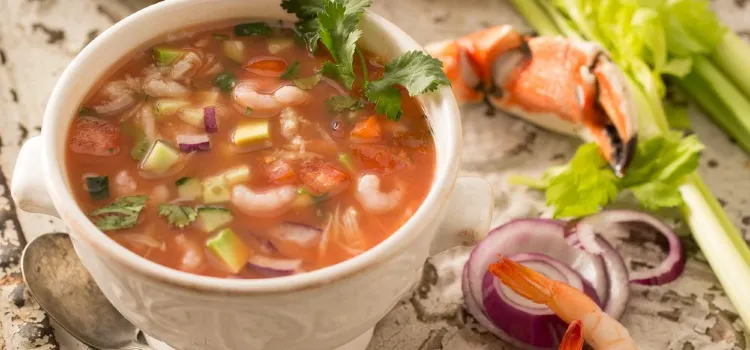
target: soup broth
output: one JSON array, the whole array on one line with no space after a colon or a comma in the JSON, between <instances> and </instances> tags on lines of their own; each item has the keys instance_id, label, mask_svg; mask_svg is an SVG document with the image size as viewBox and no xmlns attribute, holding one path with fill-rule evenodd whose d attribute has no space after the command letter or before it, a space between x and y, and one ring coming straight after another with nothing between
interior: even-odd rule
<instances>
[{"instance_id":1,"label":"soup broth","mask_svg":"<svg viewBox=\"0 0 750 350\"><path fill-rule=\"evenodd\" d=\"M202 275L235 278L266 278L311 271L346 260L380 243L411 217L426 196L432 182L435 164L434 144L427 120L417 102L402 91L404 115L397 121L387 119L362 97L362 83L383 75L382 59L366 52L354 62L357 76L351 92L334 80L317 73L329 56L323 49L312 55L285 24L246 23L187 33L180 39L160 43L134 55L90 93L70 127L66 158L67 176L78 204L99 228L120 244L143 257L172 268Z\"/></svg>"}]
</instances>

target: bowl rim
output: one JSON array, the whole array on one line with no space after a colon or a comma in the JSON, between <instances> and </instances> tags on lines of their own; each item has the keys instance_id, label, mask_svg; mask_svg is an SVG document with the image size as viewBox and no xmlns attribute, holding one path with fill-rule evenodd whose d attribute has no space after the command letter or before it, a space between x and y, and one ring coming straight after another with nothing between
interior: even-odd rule
<instances>
[{"instance_id":1,"label":"bowl rim","mask_svg":"<svg viewBox=\"0 0 750 350\"><path fill-rule=\"evenodd\" d=\"M55 86L44 114L42 133L44 162L47 179L47 190L62 219L70 228L71 236L74 241L83 241L92 248L96 255L108 262L115 262L131 272L165 284L203 293L244 294L259 294L282 293L314 288L361 273L369 267L380 264L406 249L411 241L418 239L419 234L433 219L441 207L445 207L458 173L461 138L461 123L457 104L450 87L443 87L434 92L418 98L430 120L431 128L435 120L443 121L447 130L445 139L435 140L442 147L436 147L436 165L432 186L418 210L397 230L378 244L361 254L339 263L316 270L290 276L262 279L232 279L206 276L185 272L167 267L140 256L122 246L96 227L77 205L66 183L62 160L58 155L57 147L66 136L70 121L73 117L59 114L66 103L64 90L74 84L86 84L87 91L97 83L99 79L80 80L86 64L104 44L141 26L157 20L160 16L181 6L222 2L244 1L248 0L171 0L154 4L127 17L106 30L85 47L66 68ZM396 52L401 53L410 50L424 50L422 46L392 23L368 10L362 18L362 26L372 26L399 44ZM440 166L440 157L445 157L446 161ZM426 107L428 103L435 108L428 111ZM185 28L196 25L186 22ZM61 137L60 129L65 131ZM442 155L440 149L447 153Z\"/></svg>"}]
</instances>

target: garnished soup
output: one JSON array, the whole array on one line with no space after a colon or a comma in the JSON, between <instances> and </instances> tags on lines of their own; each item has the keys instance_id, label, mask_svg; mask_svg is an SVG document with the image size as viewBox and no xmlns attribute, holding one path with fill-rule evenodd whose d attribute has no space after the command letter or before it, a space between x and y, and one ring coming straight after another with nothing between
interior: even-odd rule
<instances>
[{"instance_id":1,"label":"garnished soup","mask_svg":"<svg viewBox=\"0 0 750 350\"><path fill-rule=\"evenodd\" d=\"M266 278L310 271L349 259L380 243L412 216L429 191L435 167L435 150L430 128L419 104L401 86L387 86L385 61L358 48L353 59L353 81L339 74L338 59L322 46L313 52L289 25L256 22L183 33L176 39L168 40L133 55L100 83L83 103L69 130L66 162L68 178L77 201L95 225L120 244L143 257L172 268L202 275L237 278ZM400 102L398 113L381 109L387 98ZM379 90L369 94L368 85Z\"/></svg>"}]
</instances>

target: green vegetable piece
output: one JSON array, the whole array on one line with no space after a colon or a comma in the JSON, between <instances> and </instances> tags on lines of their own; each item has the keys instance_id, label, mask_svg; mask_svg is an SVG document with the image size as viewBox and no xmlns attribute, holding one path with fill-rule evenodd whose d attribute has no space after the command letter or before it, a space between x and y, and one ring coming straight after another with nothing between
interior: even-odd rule
<instances>
[{"instance_id":1,"label":"green vegetable piece","mask_svg":"<svg viewBox=\"0 0 750 350\"><path fill-rule=\"evenodd\" d=\"M252 255L252 251L232 230L227 228L222 230L215 236L207 241L207 246L210 251L225 264L232 273L239 273Z\"/></svg>"},{"instance_id":2,"label":"green vegetable piece","mask_svg":"<svg viewBox=\"0 0 750 350\"><path fill-rule=\"evenodd\" d=\"M236 79L234 75L230 72L225 72L220 74L216 77L214 81L214 85L218 87L225 92L231 91L234 87L236 83Z\"/></svg>"},{"instance_id":3,"label":"green vegetable piece","mask_svg":"<svg viewBox=\"0 0 750 350\"><path fill-rule=\"evenodd\" d=\"M399 120L403 112L401 108L401 95L396 85L403 86L408 92L410 96L414 96L437 90L440 86L447 86L451 83L442 70L442 62L421 51L410 51L402 55L385 65L385 71L381 79L369 82L365 90L365 94L368 100L376 104L376 109L379 114L385 115L392 120Z\"/></svg>"},{"instance_id":4,"label":"green vegetable piece","mask_svg":"<svg viewBox=\"0 0 750 350\"><path fill-rule=\"evenodd\" d=\"M245 113L244 114L245 116L249 116L252 115L253 111L254 110L250 107L246 107Z\"/></svg>"},{"instance_id":5,"label":"green vegetable piece","mask_svg":"<svg viewBox=\"0 0 750 350\"><path fill-rule=\"evenodd\" d=\"M111 231L132 228L136 226L139 215L145 206L148 196L130 196L119 198L115 202L89 213L94 220L94 224L100 229L104 231Z\"/></svg>"},{"instance_id":6,"label":"green vegetable piece","mask_svg":"<svg viewBox=\"0 0 750 350\"><path fill-rule=\"evenodd\" d=\"M201 196L202 192L202 186L199 180L195 178L191 177L183 177L175 181L179 198L183 200L196 200Z\"/></svg>"},{"instance_id":7,"label":"green vegetable piece","mask_svg":"<svg viewBox=\"0 0 750 350\"><path fill-rule=\"evenodd\" d=\"M109 198L110 194L109 189L108 176L90 176L85 178L87 190L91 199L95 200L99 200Z\"/></svg>"},{"instance_id":8,"label":"green vegetable piece","mask_svg":"<svg viewBox=\"0 0 750 350\"><path fill-rule=\"evenodd\" d=\"M241 64L245 63L245 52L244 54L245 47L243 42L239 40L227 40L222 43L222 49L225 56L234 61Z\"/></svg>"},{"instance_id":9,"label":"green vegetable piece","mask_svg":"<svg viewBox=\"0 0 750 350\"><path fill-rule=\"evenodd\" d=\"M352 3L340 1L327 1L322 10L318 15L317 20L319 28L318 34L321 42L331 54L335 63L327 62L322 66L322 71L325 75L330 76L341 81L347 89L351 89L355 78L353 66L354 53L356 48L356 43L363 32L357 27L365 7L369 6L370 2L366 0L367 6L361 6L365 1L355 1L357 10L352 11Z\"/></svg>"},{"instance_id":10,"label":"green vegetable piece","mask_svg":"<svg viewBox=\"0 0 750 350\"><path fill-rule=\"evenodd\" d=\"M316 86L320 82L321 78L319 74L316 74L308 77L292 79L293 84L300 89L305 90L310 90Z\"/></svg>"},{"instance_id":11,"label":"green vegetable piece","mask_svg":"<svg viewBox=\"0 0 750 350\"><path fill-rule=\"evenodd\" d=\"M163 204L159 206L159 215L167 218L169 224L178 228L184 228L197 219L197 211L191 207L187 206L181 206L173 204Z\"/></svg>"},{"instance_id":12,"label":"green vegetable piece","mask_svg":"<svg viewBox=\"0 0 750 350\"><path fill-rule=\"evenodd\" d=\"M92 109L88 107L81 107L79 110L78 115L81 116L95 116L96 114L96 112Z\"/></svg>"},{"instance_id":13,"label":"green vegetable piece","mask_svg":"<svg viewBox=\"0 0 750 350\"><path fill-rule=\"evenodd\" d=\"M222 176L212 177L213 178L204 179L202 183L203 191L203 201L208 204L226 202L231 200L231 191L228 185Z\"/></svg>"},{"instance_id":14,"label":"green vegetable piece","mask_svg":"<svg viewBox=\"0 0 750 350\"><path fill-rule=\"evenodd\" d=\"M141 163L140 165L141 169L156 174L162 174L168 171L173 165L179 161L180 157L179 151L174 148L162 140L156 140L153 144Z\"/></svg>"},{"instance_id":15,"label":"green vegetable piece","mask_svg":"<svg viewBox=\"0 0 750 350\"><path fill-rule=\"evenodd\" d=\"M279 54L281 52L286 50L294 45L294 41L290 39L281 37L271 37L266 40L269 53L273 55Z\"/></svg>"},{"instance_id":16,"label":"green vegetable piece","mask_svg":"<svg viewBox=\"0 0 750 350\"><path fill-rule=\"evenodd\" d=\"M339 163L343 165L346 169L352 173L356 173L356 169L352 158L348 153L340 153L338 157L338 159Z\"/></svg>"},{"instance_id":17,"label":"green vegetable piece","mask_svg":"<svg viewBox=\"0 0 750 350\"><path fill-rule=\"evenodd\" d=\"M295 78L298 76L299 72L300 61L299 60L295 60L292 64L289 65L281 75L280 78L283 79L290 80Z\"/></svg>"},{"instance_id":18,"label":"green vegetable piece","mask_svg":"<svg viewBox=\"0 0 750 350\"><path fill-rule=\"evenodd\" d=\"M170 116L175 114L179 112L183 108L187 107L190 103L184 100L166 99L159 99L154 102L154 111L157 116Z\"/></svg>"},{"instance_id":19,"label":"green vegetable piece","mask_svg":"<svg viewBox=\"0 0 750 350\"><path fill-rule=\"evenodd\" d=\"M220 207L210 207L204 207L198 208L197 212L198 214L197 224L200 229L205 232L211 232L233 221L234 217L231 211L228 209Z\"/></svg>"},{"instance_id":20,"label":"green vegetable piece","mask_svg":"<svg viewBox=\"0 0 750 350\"><path fill-rule=\"evenodd\" d=\"M178 115L179 119L188 124L196 127L203 128L204 126L204 113L203 108L193 107L185 107L180 110Z\"/></svg>"},{"instance_id":21,"label":"green vegetable piece","mask_svg":"<svg viewBox=\"0 0 750 350\"><path fill-rule=\"evenodd\" d=\"M351 96L345 95L336 95L338 96L333 96L325 100L325 103L330 113L337 114L346 111L355 111L364 108L364 103L361 99L355 98Z\"/></svg>"},{"instance_id":22,"label":"green vegetable piece","mask_svg":"<svg viewBox=\"0 0 750 350\"><path fill-rule=\"evenodd\" d=\"M160 47L152 49L152 58L156 61L158 65L165 66L171 65L185 53L183 50Z\"/></svg>"},{"instance_id":23,"label":"green vegetable piece","mask_svg":"<svg viewBox=\"0 0 750 350\"><path fill-rule=\"evenodd\" d=\"M229 40L232 38L228 35L219 33L213 33L212 36L214 39L219 40Z\"/></svg>"},{"instance_id":24,"label":"green vegetable piece","mask_svg":"<svg viewBox=\"0 0 750 350\"><path fill-rule=\"evenodd\" d=\"M270 138L269 125L268 120L261 120L250 123L245 123L236 128L233 134L232 140L235 145L241 147L247 147L252 145L256 145L260 142L264 143L268 142Z\"/></svg>"},{"instance_id":25,"label":"green vegetable piece","mask_svg":"<svg viewBox=\"0 0 750 350\"><path fill-rule=\"evenodd\" d=\"M268 35L272 33L271 27L267 23L259 22L255 22L251 23L247 23L239 24L234 27L234 32L236 36L251 36Z\"/></svg>"},{"instance_id":26,"label":"green vegetable piece","mask_svg":"<svg viewBox=\"0 0 750 350\"><path fill-rule=\"evenodd\" d=\"M140 161L144 158L148 151L151 145L146 134L139 130L139 134L135 136L135 141L130 151L131 157L136 161Z\"/></svg>"}]
</instances>

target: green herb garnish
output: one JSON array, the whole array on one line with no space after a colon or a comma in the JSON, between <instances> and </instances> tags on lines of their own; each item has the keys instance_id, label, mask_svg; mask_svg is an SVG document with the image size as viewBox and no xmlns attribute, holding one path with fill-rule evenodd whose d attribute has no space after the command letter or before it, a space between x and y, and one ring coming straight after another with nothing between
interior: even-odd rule
<instances>
[{"instance_id":1,"label":"green herb garnish","mask_svg":"<svg viewBox=\"0 0 750 350\"><path fill-rule=\"evenodd\" d=\"M180 206L173 204L163 204L159 206L159 215L167 218L168 223L176 227L180 228L184 228L197 219L197 211L191 207L187 206Z\"/></svg>"},{"instance_id":2,"label":"green herb garnish","mask_svg":"<svg viewBox=\"0 0 750 350\"><path fill-rule=\"evenodd\" d=\"M131 196L119 198L114 202L106 206L91 212L90 216L95 218L94 224L101 230L106 231L126 229L135 227L140 213L145 206L148 197L144 195L138 196Z\"/></svg>"},{"instance_id":3,"label":"green herb garnish","mask_svg":"<svg viewBox=\"0 0 750 350\"><path fill-rule=\"evenodd\" d=\"M299 73L300 62L299 60L295 60L292 64L289 65L281 75L280 78L282 79L289 80L293 79L297 77Z\"/></svg>"},{"instance_id":4,"label":"green herb garnish","mask_svg":"<svg viewBox=\"0 0 750 350\"><path fill-rule=\"evenodd\" d=\"M249 116L253 113L253 109L250 107L246 107L245 113L244 114L245 116Z\"/></svg>"},{"instance_id":5,"label":"green herb garnish","mask_svg":"<svg viewBox=\"0 0 750 350\"><path fill-rule=\"evenodd\" d=\"M92 109L88 107L81 107L78 113L79 116L92 116L96 115L96 112Z\"/></svg>"},{"instance_id":6,"label":"green herb garnish","mask_svg":"<svg viewBox=\"0 0 750 350\"><path fill-rule=\"evenodd\" d=\"M225 72L218 75L214 80L214 85L218 87L223 91L228 92L226 91L231 91L234 87L236 83L236 79L234 75L230 72Z\"/></svg>"},{"instance_id":7,"label":"green herb garnish","mask_svg":"<svg viewBox=\"0 0 750 350\"><path fill-rule=\"evenodd\" d=\"M337 95L329 98L324 101L330 113L337 114L346 111L355 111L364 108L364 102L360 99L355 98L347 95Z\"/></svg>"},{"instance_id":8,"label":"green herb garnish","mask_svg":"<svg viewBox=\"0 0 750 350\"><path fill-rule=\"evenodd\" d=\"M376 104L377 113L385 115L392 120L399 120L403 112L401 108L401 95L396 85L404 86L411 97L433 91L443 85L450 85L450 81L445 75L442 69L442 62L421 51L411 51L402 55L385 65L385 72L381 79L370 82L364 92L368 100Z\"/></svg>"},{"instance_id":9,"label":"green herb garnish","mask_svg":"<svg viewBox=\"0 0 750 350\"><path fill-rule=\"evenodd\" d=\"M229 40L232 38L228 35L219 33L213 33L212 36L214 39L219 40Z\"/></svg>"},{"instance_id":10,"label":"green herb garnish","mask_svg":"<svg viewBox=\"0 0 750 350\"><path fill-rule=\"evenodd\" d=\"M703 146L694 135L683 138L680 132L672 132L646 140L639 143L633 160L623 178L617 178L601 156L598 147L593 142L580 147L571 161L566 165L548 169L540 180L530 179L516 176L511 178L511 182L545 190L547 204L555 208L554 217L578 217L595 213L616 199L619 192L628 191L635 196L643 207L652 210L679 207L684 203L678 189L685 177L696 169Z\"/></svg>"},{"instance_id":11,"label":"green herb garnish","mask_svg":"<svg viewBox=\"0 0 750 350\"><path fill-rule=\"evenodd\" d=\"M271 34L272 30L270 26L266 23L260 22L254 22L250 23L245 23L234 26L234 32L236 36L252 36L267 35Z\"/></svg>"},{"instance_id":12,"label":"green herb garnish","mask_svg":"<svg viewBox=\"0 0 750 350\"><path fill-rule=\"evenodd\" d=\"M292 81L297 88L304 90L310 90L314 87L319 83L321 79L320 75L316 74L308 77L292 79Z\"/></svg>"}]
</instances>

